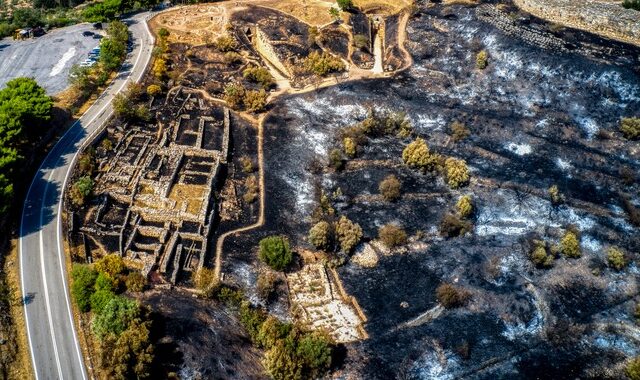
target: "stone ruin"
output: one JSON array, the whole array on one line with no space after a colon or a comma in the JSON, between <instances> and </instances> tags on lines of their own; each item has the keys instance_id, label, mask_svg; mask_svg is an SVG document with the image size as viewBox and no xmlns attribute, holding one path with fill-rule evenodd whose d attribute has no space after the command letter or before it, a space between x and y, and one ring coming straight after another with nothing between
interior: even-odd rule
<instances>
[{"instance_id":1,"label":"stone ruin","mask_svg":"<svg viewBox=\"0 0 640 380\"><path fill-rule=\"evenodd\" d=\"M115 142L112 154L100 160L95 192L98 196L98 205L90 209L79 231L91 238L106 253L117 253L139 267L145 277L155 270L166 280L173 284L178 282L182 271L191 272L203 265L217 213L218 205L213 192L218 185L221 166L227 163L230 133L230 111L226 108L215 108L198 96L178 90L174 95L169 95L164 103L152 99L152 112L163 108L156 125L118 125L107 129L108 136ZM84 249L90 262L91 249Z\"/></svg>"}]
</instances>

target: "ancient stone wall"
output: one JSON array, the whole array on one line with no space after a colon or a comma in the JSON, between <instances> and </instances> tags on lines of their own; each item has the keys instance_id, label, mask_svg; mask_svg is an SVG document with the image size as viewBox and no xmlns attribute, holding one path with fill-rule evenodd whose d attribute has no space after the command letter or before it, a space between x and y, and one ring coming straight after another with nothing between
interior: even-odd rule
<instances>
[{"instance_id":1,"label":"ancient stone wall","mask_svg":"<svg viewBox=\"0 0 640 380\"><path fill-rule=\"evenodd\" d=\"M640 46L640 12L624 8L617 2L609 2L588 0L584 1L562 0L514 0L515 4L523 10L537 17L563 25L591 32L606 37Z\"/></svg>"},{"instance_id":2,"label":"ancient stone wall","mask_svg":"<svg viewBox=\"0 0 640 380\"><path fill-rule=\"evenodd\" d=\"M284 75L288 77L292 77L289 71L279 58L266 34L258 27L255 27L255 33L254 42L256 49L263 58L264 58Z\"/></svg>"}]
</instances>

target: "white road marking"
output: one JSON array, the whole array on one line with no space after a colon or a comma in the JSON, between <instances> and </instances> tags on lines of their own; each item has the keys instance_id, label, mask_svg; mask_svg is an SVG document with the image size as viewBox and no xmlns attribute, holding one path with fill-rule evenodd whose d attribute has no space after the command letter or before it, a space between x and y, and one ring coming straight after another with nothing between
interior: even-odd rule
<instances>
[{"instance_id":1,"label":"white road marking","mask_svg":"<svg viewBox=\"0 0 640 380\"><path fill-rule=\"evenodd\" d=\"M61 208L64 197L64 191L71 171L72 170L68 170L63 181L60 199L58 206L57 228L58 236L58 254L60 261L60 270L65 288L65 295L68 312L73 331L73 336L77 353L82 369L82 377L86 380L86 374L84 370L84 363L80 351L76 333L68 295L68 289L61 257L63 251L60 240L61 232ZM50 305L46 280L46 275L44 269L42 228L43 208L40 209L40 252L45 290L45 301L49 318L49 323L54 344L54 353L56 357L57 364L60 377L62 380L62 375L50 313ZM23 210L20 228L20 250L21 284L23 297L25 297L24 281L23 248L23 235L24 218L27 202L23 203ZM27 325L27 333L34 372L36 380L39 380L32 341L28 315L27 303L23 301L23 307L25 314L25 318ZM37 177L37 173L39 173L51 154L55 149L55 145L42 162L28 189L27 196L27 200ZM63 135L59 141L65 140L64 139L91 109L90 107ZM109 100L96 115L87 122L85 128L89 126L97 117L101 116L105 109L112 104ZM138 55L130 73L137 66L144 50L143 44L141 46ZM132 75L129 74L115 93L119 93L124 87ZM142 20L147 34L151 39L151 43L153 43L153 37L150 32L147 25L146 20ZM69 166L70 169L76 161L79 151L76 151ZM138 76L137 81L143 76L145 70L143 69ZM43 201L48 187L48 182L45 186ZM150 58L150 54L145 65L145 69L148 65ZM55 170L54 168L49 175L49 181ZM111 118L112 110L108 114L107 119ZM96 129L93 134L100 129ZM56 163L62 158L62 155ZM91 141L87 139L84 141Z\"/></svg>"},{"instance_id":2,"label":"white road marking","mask_svg":"<svg viewBox=\"0 0 640 380\"><path fill-rule=\"evenodd\" d=\"M49 74L49 78L57 75L61 73L64 68L64 67L69 60L74 57L74 56L76 52L76 48L72 46L72 47L68 49L68 51L64 53L60 60L56 63Z\"/></svg>"}]
</instances>

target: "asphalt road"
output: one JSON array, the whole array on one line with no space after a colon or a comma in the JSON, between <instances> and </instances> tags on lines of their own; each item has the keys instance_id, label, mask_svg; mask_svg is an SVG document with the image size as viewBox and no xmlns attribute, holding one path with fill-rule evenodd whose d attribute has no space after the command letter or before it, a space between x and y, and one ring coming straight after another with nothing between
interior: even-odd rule
<instances>
[{"instance_id":1,"label":"asphalt road","mask_svg":"<svg viewBox=\"0 0 640 380\"><path fill-rule=\"evenodd\" d=\"M111 101L114 95L126 87L130 80L139 81L150 59L153 46L153 39L144 20L150 13L134 15L129 21L134 47L116 80L100 97L92 107L69 129L48 154L35 176L26 196L22 216L19 243L20 271L28 340L36 379L63 379L86 380L88 376L76 335L71 308L71 301L67 285L66 258L63 245L61 211L63 190L72 166L83 143L108 120L112 113Z\"/></svg>"},{"instance_id":2,"label":"asphalt road","mask_svg":"<svg viewBox=\"0 0 640 380\"><path fill-rule=\"evenodd\" d=\"M91 24L85 23L53 30L42 36L25 40L15 40L8 38L0 40L0 89L10 80L19 77L34 77L40 85L44 87L49 95L55 94L65 89L69 84L68 77L70 68L74 64L78 64L84 60L91 49L99 45L100 40L95 37L82 35L84 31L101 32L92 28Z\"/></svg>"}]
</instances>

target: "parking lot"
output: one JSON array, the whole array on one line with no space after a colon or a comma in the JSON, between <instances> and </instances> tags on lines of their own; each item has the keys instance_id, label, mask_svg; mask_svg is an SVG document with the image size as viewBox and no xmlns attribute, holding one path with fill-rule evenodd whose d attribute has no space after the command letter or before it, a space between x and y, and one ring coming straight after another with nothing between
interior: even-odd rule
<instances>
[{"instance_id":1,"label":"parking lot","mask_svg":"<svg viewBox=\"0 0 640 380\"><path fill-rule=\"evenodd\" d=\"M84 32L101 32L93 28L91 24L81 24L53 30L43 36L19 41L8 38L0 40L0 89L10 80L19 77L34 77L46 90L48 94L53 95L65 89L69 84L68 80L69 70L73 64L79 64L86 59L89 52L99 44L99 35L83 35Z\"/></svg>"}]
</instances>

